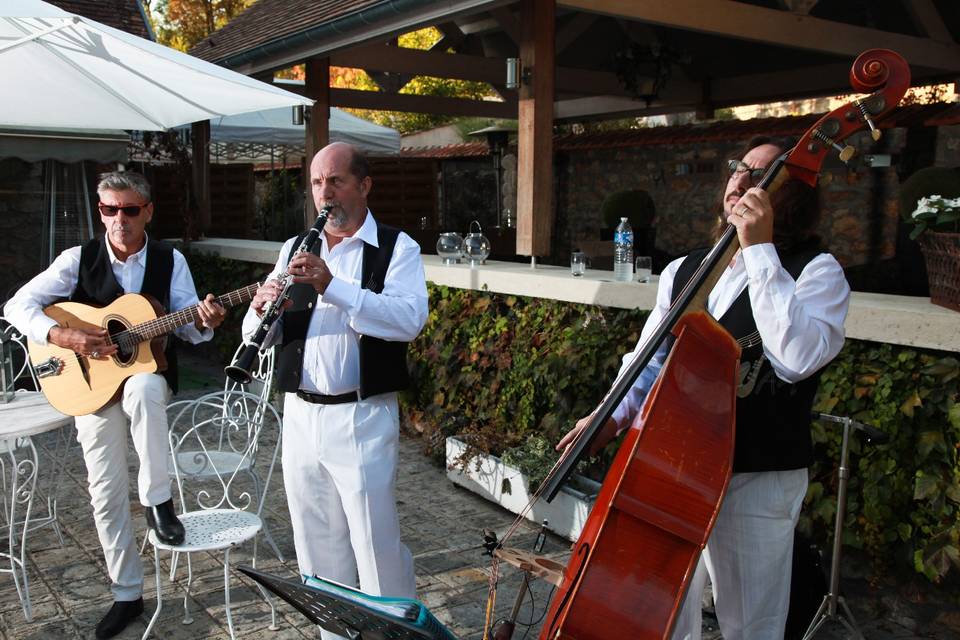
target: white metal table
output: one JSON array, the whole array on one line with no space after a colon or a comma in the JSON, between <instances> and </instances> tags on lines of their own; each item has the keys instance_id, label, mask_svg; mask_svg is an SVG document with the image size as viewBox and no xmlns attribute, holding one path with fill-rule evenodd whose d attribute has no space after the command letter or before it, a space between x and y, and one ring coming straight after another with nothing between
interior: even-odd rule
<instances>
[{"instance_id":1,"label":"white metal table","mask_svg":"<svg viewBox=\"0 0 960 640\"><path fill-rule=\"evenodd\" d=\"M31 511L39 473L39 462L37 449L33 441L34 436L57 429L72 422L74 418L63 414L52 407L41 392L17 391L13 401L0 404L0 479L2 483L3 525L7 530L7 552L0 551L0 556L9 560L9 567L0 567L0 572L12 574L27 622L32 620L26 561L26 539L28 531L51 523L62 542L57 520L55 495L47 495L47 515L31 522ZM63 469L57 469L58 478Z\"/></svg>"}]
</instances>

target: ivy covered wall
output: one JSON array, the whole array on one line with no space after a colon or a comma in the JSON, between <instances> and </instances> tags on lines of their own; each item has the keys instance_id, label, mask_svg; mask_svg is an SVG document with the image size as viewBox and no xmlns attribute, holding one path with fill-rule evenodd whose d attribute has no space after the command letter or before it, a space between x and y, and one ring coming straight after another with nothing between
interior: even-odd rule
<instances>
[{"instance_id":1,"label":"ivy covered wall","mask_svg":"<svg viewBox=\"0 0 960 640\"><path fill-rule=\"evenodd\" d=\"M425 435L425 446L442 460L444 437L458 434L474 450L502 455L533 477L542 477L556 459L552 446L576 421L594 409L616 376L622 355L635 345L647 312L616 309L431 286L429 322L409 354L415 384L403 400L405 423ZM957 355L849 339L840 355L823 374L815 409L873 424L891 437L886 444L866 444L857 434L851 439L850 468L845 543L867 551L879 572L908 566L936 581L960 574L960 461L960 362ZM817 457L800 527L825 545L832 533L836 506L837 475L842 429L818 423L813 426ZM593 461L591 473L600 478L613 448L611 444L603 459Z\"/></svg>"}]
</instances>

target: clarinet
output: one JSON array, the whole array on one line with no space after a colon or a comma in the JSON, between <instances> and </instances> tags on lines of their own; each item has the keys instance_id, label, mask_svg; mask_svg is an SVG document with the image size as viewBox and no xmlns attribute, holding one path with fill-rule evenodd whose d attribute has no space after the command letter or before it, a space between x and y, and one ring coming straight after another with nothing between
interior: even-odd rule
<instances>
[{"instance_id":1,"label":"clarinet","mask_svg":"<svg viewBox=\"0 0 960 640\"><path fill-rule=\"evenodd\" d=\"M228 365L224 370L225 374L233 380L242 384L247 384L251 382L252 376L251 372L255 358L264 350L263 343L272 326L282 314L285 301L289 298L289 291L293 283L293 277L287 268L279 279L281 290L277 299L265 305L260 324L254 334L245 344L245 348L232 364ZM330 212L329 208L323 208L318 213L317 219L291 257L311 250L319 237Z\"/></svg>"}]
</instances>

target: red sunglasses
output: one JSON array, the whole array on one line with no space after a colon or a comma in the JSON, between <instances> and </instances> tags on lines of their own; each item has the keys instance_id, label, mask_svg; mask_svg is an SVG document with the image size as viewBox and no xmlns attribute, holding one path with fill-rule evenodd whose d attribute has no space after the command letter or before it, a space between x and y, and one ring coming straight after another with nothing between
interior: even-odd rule
<instances>
[{"instance_id":1,"label":"red sunglasses","mask_svg":"<svg viewBox=\"0 0 960 640\"><path fill-rule=\"evenodd\" d=\"M126 217L134 217L139 215L142 209L149 205L149 202L142 205L112 206L100 202L98 205L98 209L101 214L110 217L116 216L118 212L122 212Z\"/></svg>"}]
</instances>

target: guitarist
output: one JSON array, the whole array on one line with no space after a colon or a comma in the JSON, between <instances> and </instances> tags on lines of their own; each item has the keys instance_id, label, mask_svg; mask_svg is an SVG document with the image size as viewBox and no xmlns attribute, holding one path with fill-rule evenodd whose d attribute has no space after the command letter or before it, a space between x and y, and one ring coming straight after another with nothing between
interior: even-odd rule
<instances>
[{"instance_id":1,"label":"guitarist","mask_svg":"<svg viewBox=\"0 0 960 640\"><path fill-rule=\"evenodd\" d=\"M46 306L64 299L103 307L125 293L151 294L169 313L199 304L191 273L181 252L146 235L145 227L153 215L150 186L143 176L133 172L104 173L98 185L99 211L107 235L63 251L47 269L22 287L4 307L5 318L37 344L51 343L91 358L107 358L118 349L108 342L106 329L63 328L42 312ZM128 425L140 462L138 478L139 499L146 511L147 522L163 543L178 544L184 540L184 530L175 513L166 463L168 455L166 404L176 387L177 371L171 348L167 350L168 368L161 374L139 373L126 380L118 400L95 413L76 417L77 437L83 449L95 522L112 585L114 604L96 627L96 638L113 638L143 612L143 571L135 540L130 508L126 429ZM199 305L200 321L176 329L178 337L194 344L210 340L226 313L210 294Z\"/></svg>"}]
</instances>

